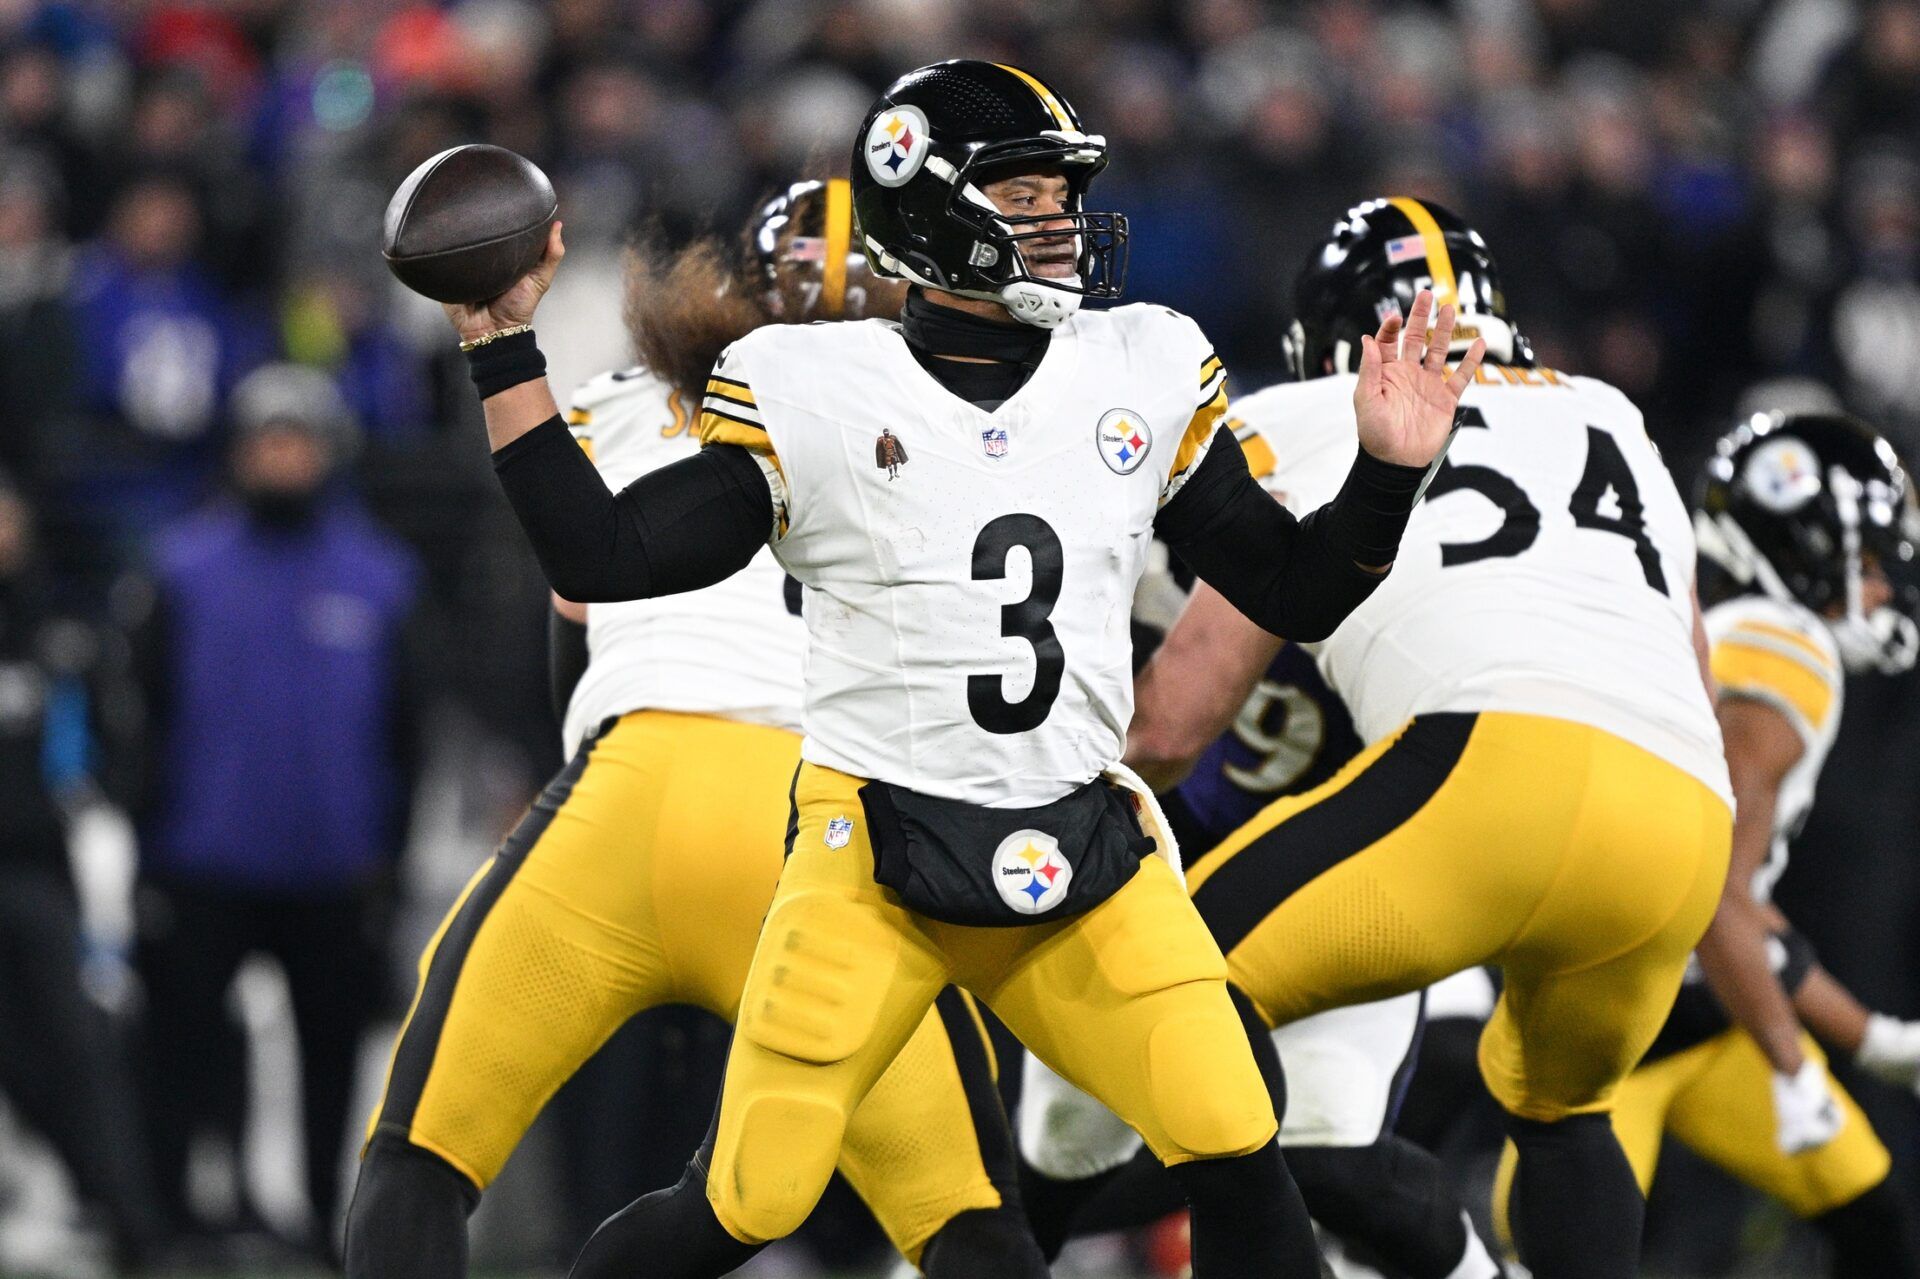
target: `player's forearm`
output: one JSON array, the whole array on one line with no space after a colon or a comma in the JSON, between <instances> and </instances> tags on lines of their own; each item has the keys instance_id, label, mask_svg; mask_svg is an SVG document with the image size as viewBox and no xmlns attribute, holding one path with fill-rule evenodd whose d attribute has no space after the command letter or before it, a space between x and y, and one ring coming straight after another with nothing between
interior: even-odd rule
<instances>
[{"instance_id":1,"label":"player's forearm","mask_svg":"<svg viewBox=\"0 0 1920 1279\"><path fill-rule=\"evenodd\" d=\"M587 630L583 620L570 617L557 608L549 613L549 691L556 718L564 721L573 692L584 675L589 661Z\"/></svg>"},{"instance_id":2,"label":"player's forearm","mask_svg":"<svg viewBox=\"0 0 1920 1279\"><path fill-rule=\"evenodd\" d=\"M1848 989L1822 967L1816 965L1810 971L1794 996L1794 1008L1802 1022L1821 1041L1850 1055L1858 1054L1866 1037L1872 1014Z\"/></svg>"},{"instance_id":3,"label":"player's forearm","mask_svg":"<svg viewBox=\"0 0 1920 1279\"><path fill-rule=\"evenodd\" d=\"M765 476L744 450L720 445L645 475L615 497L556 414L493 454L496 474L554 590L569 600L590 603L657 597L715 584L745 566L765 543L772 523L772 500Z\"/></svg>"},{"instance_id":4,"label":"player's forearm","mask_svg":"<svg viewBox=\"0 0 1920 1279\"><path fill-rule=\"evenodd\" d=\"M1125 762L1157 791L1169 789L1183 781L1202 752L1227 729L1282 643L1249 621L1214 589L1200 582L1154 656L1135 681L1135 715L1128 732Z\"/></svg>"},{"instance_id":5,"label":"player's forearm","mask_svg":"<svg viewBox=\"0 0 1920 1279\"><path fill-rule=\"evenodd\" d=\"M490 450L497 452L558 414L559 410L546 378L543 376L517 384L483 399L483 408Z\"/></svg>"},{"instance_id":6,"label":"player's forearm","mask_svg":"<svg viewBox=\"0 0 1920 1279\"><path fill-rule=\"evenodd\" d=\"M1774 1069L1783 1074L1797 1073L1804 1060L1800 1044L1801 1024L1768 959L1765 928L1756 906L1741 886L1730 886L1697 950L1701 968L1713 992L1736 1024L1750 1033Z\"/></svg>"}]
</instances>

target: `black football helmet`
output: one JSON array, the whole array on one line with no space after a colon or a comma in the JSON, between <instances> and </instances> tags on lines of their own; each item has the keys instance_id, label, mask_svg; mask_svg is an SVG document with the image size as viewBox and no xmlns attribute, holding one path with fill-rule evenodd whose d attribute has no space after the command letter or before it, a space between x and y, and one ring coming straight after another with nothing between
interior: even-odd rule
<instances>
[{"instance_id":1,"label":"black football helmet","mask_svg":"<svg viewBox=\"0 0 1920 1279\"><path fill-rule=\"evenodd\" d=\"M1086 213L1082 206L1087 187L1108 162L1105 138L1086 132L1072 105L1038 78L1018 68L977 60L952 60L910 71L887 89L866 116L856 138L851 170L854 199L866 253L875 274L967 296L1002 302L1016 320L1051 329L1076 312L1083 297L1118 298L1124 283L1128 224L1120 213ZM1071 185L1065 214L1016 216L1001 213L980 190L987 182L1039 167L1057 167ZM1059 237L1061 220L1069 221L1078 248L1076 274L1069 278L1044 277L1029 271L1020 246L1035 239Z\"/></svg>"},{"instance_id":2,"label":"black football helmet","mask_svg":"<svg viewBox=\"0 0 1920 1279\"><path fill-rule=\"evenodd\" d=\"M1797 601L1826 620L1848 669L1898 673L1911 667L1920 651L1920 585L1916 585L1916 545L1920 543L1920 511L1909 474L1889 442L1866 424L1842 413L1758 413L1723 435L1707 465L1694 521L1702 558L1727 575L1736 590L1759 589L1778 599ZM1892 603L1869 611L1863 607L1862 586L1867 556L1885 573L1895 592Z\"/></svg>"},{"instance_id":3,"label":"black football helmet","mask_svg":"<svg viewBox=\"0 0 1920 1279\"><path fill-rule=\"evenodd\" d=\"M777 318L835 319L864 317L875 292L888 295L881 310L887 314L897 313L899 285L873 279L866 257L857 244L850 185L846 178L796 181L767 200L746 225L743 250L749 278L758 285L770 312Z\"/></svg>"},{"instance_id":4,"label":"black football helmet","mask_svg":"<svg viewBox=\"0 0 1920 1279\"><path fill-rule=\"evenodd\" d=\"M1458 310L1451 349L1460 353L1477 338L1486 339L1488 362L1531 368L1533 351L1508 319L1497 269L1484 239L1454 214L1435 204L1406 197L1373 199L1350 209L1313 253L1295 281L1295 320L1282 348L1290 375L1300 381L1359 369L1362 334L1374 334L1389 313L1407 314L1422 287L1434 290L1436 307L1452 301Z\"/></svg>"}]
</instances>

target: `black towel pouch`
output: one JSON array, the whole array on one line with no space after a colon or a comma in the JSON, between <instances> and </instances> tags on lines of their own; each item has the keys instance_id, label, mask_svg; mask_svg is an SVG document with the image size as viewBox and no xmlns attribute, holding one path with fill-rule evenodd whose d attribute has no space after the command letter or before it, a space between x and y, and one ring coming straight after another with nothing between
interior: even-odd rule
<instances>
[{"instance_id":1,"label":"black towel pouch","mask_svg":"<svg viewBox=\"0 0 1920 1279\"><path fill-rule=\"evenodd\" d=\"M874 853L876 881L895 892L910 910L944 922L972 926L1019 926L1073 917L1100 904L1128 882L1154 847L1134 816L1132 796L1098 778L1057 801L1036 808L996 809L930 796L882 782L869 782L860 791Z\"/></svg>"}]
</instances>

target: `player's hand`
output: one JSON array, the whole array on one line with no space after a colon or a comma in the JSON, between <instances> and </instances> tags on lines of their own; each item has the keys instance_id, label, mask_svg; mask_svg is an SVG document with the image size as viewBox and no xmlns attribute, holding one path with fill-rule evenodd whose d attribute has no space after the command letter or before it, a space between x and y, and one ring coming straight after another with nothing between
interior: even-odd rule
<instances>
[{"instance_id":1,"label":"player's hand","mask_svg":"<svg viewBox=\"0 0 1920 1279\"><path fill-rule=\"evenodd\" d=\"M531 323L537 305L548 289L565 254L561 225L557 220L551 227L545 252L535 268L499 295L485 302L474 304L442 303L462 342L473 340L494 331Z\"/></svg>"},{"instance_id":2,"label":"player's hand","mask_svg":"<svg viewBox=\"0 0 1920 1279\"><path fill-rule=\"evenodd\" d=\"M1908 1022L1876 1013L1869 1016L1866 1032L1855 1058L1861 1069L1888 1083L1899 1087L1920 1090L1920 1022Z\"/></svg>"},{"instance_id":3,"label":"player's hand","mask_svg":"<svg viewBox=\"0 0 1920 1279\"><path fill-rule=\"evenodd\" d=\"M1485 341L1477 338L1451 377L1444 366L1455 326L1455 307L1441 306L1429 341L1428 327L1434 304L1432 290L1421 290L1404 325L1398 313L1388 316L1374 337L1362 336L1362 356L1354 402L1361 447L1380 461L1421 467L1430 464L1450 437L1459 401L1485 355Z\"/></svg>"},{"instance_id":4,"label":"player's hand","mask_svg":"<svg viewBox=\"0 0 1920 1279\"><path fill-rule=\"evenodd\" d=\"M1795 1074L1773 1073L1772 1080L1777 1145L1784 1154L1795 1155L1824 1146L1838 1135L1844 1122L1844 1114L1828 1086L1826 1069L1822 1063L1809 1058Z\"/></svg>"}]
</instances>

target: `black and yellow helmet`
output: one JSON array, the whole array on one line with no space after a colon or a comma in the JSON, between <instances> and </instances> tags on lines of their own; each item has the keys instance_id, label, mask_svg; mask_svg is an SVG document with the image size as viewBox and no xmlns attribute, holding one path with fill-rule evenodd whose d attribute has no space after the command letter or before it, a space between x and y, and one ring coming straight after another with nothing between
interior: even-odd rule
<instances>
[{"instance_id":1,"label":"black and yellow helmet","mask_svg":"<svg viewBox=\"0 0 1920 1279\"><path fill-rule=\"evenodd\" d=\"M1458 310L1452 349L1463 352L1476 338L1485 338L1489 362L1531 367L1532 350L1508 318L1496 264L1483 238L1460 218L1436 204L1407 197L1372 199L1350 209L1315 250L1295 281L1295 320L1282 345L1289 373L1299 381L1358 369L1361 335L1374 333L1390 312L1408 313L1419 290L1432 288L1437 306L1452 302Z\"/></svg>"},{"instance_id":2,"label":"black and yellow helmet","mask_svg":"<svg viewBox=\"0 0 1920 1279\"><path fill-rule=\"evenodd\" d=\"M1087 213L1082 206L1087 187L1108 162L1105 139L1086 131L1071 103L1035 75L1012 66L976 60L954 60L918 68L895 81L869 110L856 136L850 173L864 248L876 274L968 296L1002 302L1015 320L1051 328L1074 313L1083 297L1118 298L1124 285L1127 220L1117 213ZM1016 216L1002 213L982 194L981 186L1022 170L1041 166L1059 169L1070 185L1065 214ZM1070 278L1046 277L1030 272L1022 254L1023 242L1061 235L1060 220L1069 221L1078 240L1076 274Z\"/></svg>"},{"instance_id":3,"label":"black and yellow helmet","mask_svg":"<svg viewBox=\"0 0 1920 1279\"><path fill-rule=\"evenodd\" d=\"M1898 673L1911 668L1920 651L1920 509L1909 472L1889 441L1865 422L1839 412L1763 412L1738 423L1719 440L1701 481L1695 516L1696 539L1703 561L1718 571L1724 582L1703 578L1702 593L1711 600L1723 585L1797 602L1825 619L1848 669ZM1869 563L1886 575L1892 600L1879 608L1865 608L1861 588Z\"/></svg>"},{"instance_id":4,"label":"black and yellow helmet","mask_svg":"<svg viewBox=\"0 0 1920 1279\"><path fill-rule=\"evenodd\" d=\"M745 226L743 248L747 278L757 285L770 313L781 319L828 320L897 313L901 286L874 279L863 251L858 247L850 184L845 177L796 181L767 199Z\"/></svg>"}]
</instances>

